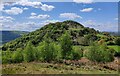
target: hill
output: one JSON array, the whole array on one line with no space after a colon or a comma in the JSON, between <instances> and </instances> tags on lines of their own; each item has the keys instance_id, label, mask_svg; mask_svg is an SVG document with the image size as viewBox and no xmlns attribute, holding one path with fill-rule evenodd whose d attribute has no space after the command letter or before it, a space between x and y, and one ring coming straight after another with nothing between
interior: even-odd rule
<instances>
[{"instance_id":1,"label":"hill","mask_svg":"<svg viewBox=\"0 0 120 76\"><path fill-rule=\"evenodd\" d=\"M0 42L2 44L3 44L15 39L22 36L23 35L29 32L21 31L0 31L0 40L3 40L1 41Z\"/></svg>"},{"instance_id":2,"label":"hill","mask_svg":"<svg viewBox=\"0 0 120 76\"><path fill-rule=\"evenodd\" d=\"M51 39L53 41L57 42L59 38L60 37L66 32L68 32L70 34L73 45L78 45L87 46L91 43L89 42L100 41L98 40L103 39L109 41L111 41L115 38L114 37L109 35L110 34L100 33L100 32L95 30L95 29L87 27L85 27L81 24L77 22L69 20L63 22L59 22L53 23L48 24L41 28L35 31L28 33L30 34L24 35L21 37L7 43L2 46L3 51L4 50L8 50L8 49L12 51L14 51L18 48L23 48L24 50L24 48L29 41L31 41L34 46L37 46L40 42L45 40L46 37Z\"/></svg>"}]
</instances>

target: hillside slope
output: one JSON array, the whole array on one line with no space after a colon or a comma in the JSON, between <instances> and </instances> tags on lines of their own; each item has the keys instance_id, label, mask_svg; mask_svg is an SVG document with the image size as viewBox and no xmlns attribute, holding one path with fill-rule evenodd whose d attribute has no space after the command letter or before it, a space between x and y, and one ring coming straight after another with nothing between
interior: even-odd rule
<instances>
[{"instance_id":1,"label":"hillside slope","mask_svg":"<svg viewBox=\"0 0 120 76\"><path fill-rule=\"evenodd\" d=\"M37 46L40 42L45 40L45 37L47 37L51 39L53 41L57 42L59 38L60 37L66 32L68 32L70 34L72 42L73 42L73 45L80 45L85 46L90 45L88 44L92 41L97 41L101 38L99 37L108 37L103 34L99 33L99 31L94 30L96 29L85 27L81 24L77 22L69 20L62 22L52 23L48 24L41 28L26 35L24 35L21 37L14 40L3 45L2 50L9 50L7 49L14 51L18 48L23 48L24 50L24 48L29 41L30 41L34 44L33 45ZM108 38L111 38L112 39L110 35Z\"/></svg>"},{"instance_id":2,"label":"hillside slope","mask_svg":"<svg viewBox=\"0 0 120 76\"><path fill-rule=\"evenodd\" d=\"M21 35L25 34L29 32L19 31L0 31L0 40L3 40L1 41L0 41L2 45L3 44L6 43L17 38L23 36Z\"/></svg>"}]
</instances>

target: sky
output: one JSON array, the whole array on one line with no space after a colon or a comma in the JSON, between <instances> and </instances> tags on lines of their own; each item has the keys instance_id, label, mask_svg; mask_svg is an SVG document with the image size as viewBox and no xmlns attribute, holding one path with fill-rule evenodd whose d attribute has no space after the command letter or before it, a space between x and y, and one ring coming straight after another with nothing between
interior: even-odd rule
<instances>
[{"instance_id":1,"label":"sky","mask_svg":"<svg viewBox=\"0 0 120 76\"><path fill-rule=\"evenodd\" d=\"M36 1L20 0L22 1L12 2L5 2L1 4L0 5L0 13L1 11L0 19L0 23L2 26L2 28L0 30L10 30L27 31L33 31L40 28L49 23L61 22L67 20L73 20L78 22L82 24L86 27L95 28L96 30L105 31L117 32L118 30L118 3L116 2L94 2L91 0L74 0L70 2L40 2Z\"/></svg>"}]
</instances>

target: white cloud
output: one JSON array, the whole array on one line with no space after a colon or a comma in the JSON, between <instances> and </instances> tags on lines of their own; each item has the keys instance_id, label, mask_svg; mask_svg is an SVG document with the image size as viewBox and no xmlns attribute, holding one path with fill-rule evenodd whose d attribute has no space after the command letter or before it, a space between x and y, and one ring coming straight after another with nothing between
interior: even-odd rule
<instances>
[{"instance_id":1,"label":"white cloud","mask_svg":"<svg viewBox=\"0 0 120 76\"><path fill-rule=\"evenodd\" d=\"M40 2L34 2L36 1L32 2L31 2L27 0L23 0L19 1L15 3L11 4L13 5L17 5L26 6L30 6L35 8L39 8L44 11L50 11L54 9L55 7L51 5L43 4Z\"/></svg>"},{"instance_id":2,"label":"white cloud","mask_svg":"<svg viewBox=\"0 0 120 76\"><path fill-rule=\"evenodd\" d=\"M80 3L84 3L88 4L93 2L93 0L73 0L73 2Z\"/></svg>"},{"instance_id":3,"label":"white cloud","mask_svg":"<svg viewBox=\"0 0 120 76\"><path fill-rule=\"evenodd\" d=\"M92 8L86 8L79 11L83 12L90 12L94 9Z\"/></svg>"},{"instance_id":4,"label":"white cloud","mask_svg":"<svg viewBox=\"0 0 120 76\"><path fill-rule=\"evenodd\" d=\"M43 21L43 25L50 24L48 23L52 23L61 22L59 20L45 20L47 21Z\"/></svg>"},{"instance_id":5,"label":"white cloud","mask_svg":"<svg viewBox=\"0 0 120 76\"><path fill-rule=\"evenodd\" d=\"M114 20L118 20L118 18L114 18Z\"/></svg>"},{"instance_id":6,"label":"white cloud","mask_svg":"<svg viewBox=\"0 0 120 76\"><path fill-rule=\"evenodd\" d=\"M100 23L94 20L88 20L81 23L86 27L94 28L101 31L114 31L118 31L118 24L116 23L107 22L107 21L104 23ZM113 30L111 30L111 29L112 29Z\"/></svg>"},{"instance_id":7,"label":"white cloud","mask_svg":"<svg viewBox=\"0 0 120 76\"><path fill-rule=\"evenodd\" d=\"M37 15L37 14L33 12L32 11L31 16L33 16Z\"/></svg>"},{"instance_id":8,"label":"white cloud","mask_svg":"<svg viewBox=\"0 0 120 76\"><path fill-rule=\"evenodd\" d=\"M23 10L27 10L29 9L25 7L24 9L23 7Z\"/></svg>"},{"instance_id":9,"label":"white cloud","mask_svg":"<svg viewBox=\"0 0 120 76\"><path fill-rule=\"evenodd\" d=\"M64 13L60 14L60 17L63 18L73 19L82 18L82 17L74 13Z\"/></svg>"},{"instance_id":10,"label":"white cloud","mask_svg":"<svg viewBox=\"0 0 120 76\"><path fill-rule=\"evenodd\" d=\"M92 20L86 20L88 21L84 21L83 24L88 27L91 26L95 26L99 24L96 24L96 22Z\"/></svg>"},{"instance_id":11,"label":"white cloud","mask_svg":"<svg viewBox=\"0 0 120 76\"><path fill-rule=\"evenodd\" d=\"M0 23L2 23L13 22L15 19L9 16L0 16Z\"/></svg>"},{"instance_id":12,"label":"white cloud","mask_svg":"<svg viewBox=\"0 0 120 76\"><path fill-rule=\"evenodd\" d=\"M29 18L30 19L48 19L50 16L46 14L43 14L35 15L35 12L33 16L33 12Z\"/></svg>"},{"instance_id":13,"label":"white cloud","mask_svg":"<svg viewBox=\"0 0 120 76\"><path fill-rule=\"evenodd\" d=\"M3 12L4 12L11 15L17 15L23 13L23 9L16 7L12 7L12 8L8 10L4 10Z\"/></svg>"},{"instance_id":14,"label":"white cloud","mask_svg":"<svg viewBox=\"0 0 120 76\"><path fill-rule=\"evenodd\" d=\"M18 22L13 25L11 26L13 27L9 27L9 30L18 30L27 31L31 31L35 30L35 29L40 27L39 24L38 24L34 22L26 22L20 23ZM8 24L8 26L9 26L9 25ZM29 28L29 29L28 30L28 28Z\"/></svg>"},{"instance_id":15,"label":"white cloud","mask_svg":"<svg viewBox=\"0 0 120 76\"><path fill-rule=\"evenodd\" d=\"M12 4L13 5L17 5L26 6L30 6L35 8L39 8L40 4L41 5L43 4L40 2L31 2L27 0L21 0L19 1L18 1Z\"/></svg>"},{"instance_id":16,"label":"white cloud","mask_svg":"<svg viewBox=\"0 0 120 76\"><path fill-rule=\"evenodd\" d=\"M3 3L2 2L1 0L0 3L0 11L2 11L4 7Z\"/></svg>"},{"instance_id":17,"label":"white cloud","mask_svg":"<svg viewBox=\"0 0 120 76\"><path fill-rule=\"evenodd\" d=\"M41 7L42 10L46 11L50 11L55 8L54 6L50 5L43 4Z\"/></svg>"}]
</instances>

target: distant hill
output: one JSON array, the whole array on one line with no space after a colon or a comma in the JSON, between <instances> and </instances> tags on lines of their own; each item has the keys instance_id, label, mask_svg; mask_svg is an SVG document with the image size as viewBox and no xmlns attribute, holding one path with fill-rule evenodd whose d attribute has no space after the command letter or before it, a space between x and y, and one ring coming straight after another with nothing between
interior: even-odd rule
<instances>
[{"instance_id":1,"label":"distant hill","mask_svg":"<svg viewBox=\"0 0 120 76\"><path fill-rule=\"evenodd\" d=\"M15 39L22 36L23 35L28 33L29 32L21 31L0 31L0 43L3 44ZM1 40L2 40L2 41L1 42Z\"/></svg>"},{"instance_id":2,"label":"distant hill","mask_svg":"<svg viewBox=\"0 0 120 76\"><path fill-rule=\"evenodd\" d=\"M116 36L120 36L120 32L109 32L110 34Z\"/></svg>"},{"instance_id":3,"label":"distant hill","mask_svg":"<svg viewBox=\"0 0 120 76\"><path fill-rule=\"evenodd\" d=\"M81 24L77 22L69 20L66 21L62 22L60 22L52 23L48 24L41 28L35 31L28 33L30 34L22 35L24 36L20 37L20 34L16 36L16 32L15 35L14 39L15 38L18 37L20 38L18 38L3 45L2 49L5 50L9 49L13 51L17 49L17 48L21 48L25 49L24 48L29 41L31 41L32 42L34 46L38 46L39 43L45 40L45 37L47 37L47 39L51 39L54 42L58 42L58 39L66 32L68 32L70 34L73 45L77 45L88 46L91 41L98 41L103 38L104 39L106 39L108 41L114 39L113 37L108 34L99 33L101 32L95 30L95 29L87 27L85 27ZM9 37L14 37L10 35ZM5 40L7 40L6 38Z\"/></svg>"}]
</instances>

